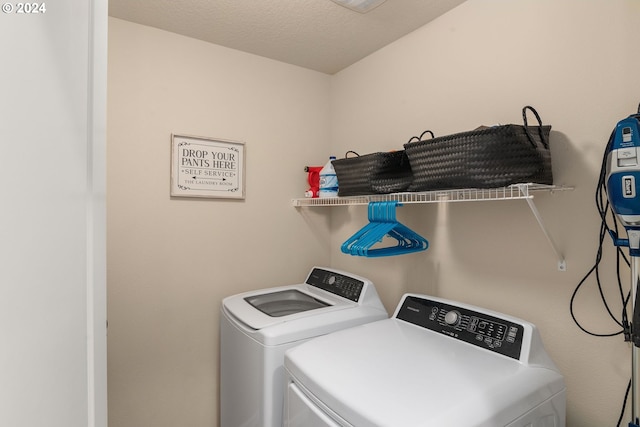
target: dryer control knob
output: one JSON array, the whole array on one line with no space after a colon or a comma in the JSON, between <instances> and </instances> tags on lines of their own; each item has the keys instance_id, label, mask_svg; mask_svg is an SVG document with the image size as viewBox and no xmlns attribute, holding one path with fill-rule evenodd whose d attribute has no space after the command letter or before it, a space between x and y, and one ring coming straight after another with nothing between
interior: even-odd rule
<instances>
[{"instance_id":1,"label":"dryer control knob","mask_svg":"<svg viewBox=\"0 0 640 427\"><path fill-rule=\"evenodd\" d=\"M460 314L458 311L452 310L452 311L447 312L444 318L445 323L450 326L456 326L460 321Z\"/></svg>"}]
</instances>

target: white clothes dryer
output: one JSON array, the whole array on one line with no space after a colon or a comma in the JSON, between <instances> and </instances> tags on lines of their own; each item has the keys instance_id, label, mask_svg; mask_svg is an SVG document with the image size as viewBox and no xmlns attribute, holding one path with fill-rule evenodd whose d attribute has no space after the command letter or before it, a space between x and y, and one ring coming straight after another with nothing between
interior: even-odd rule
<instances>
[{"instance_id":1,"label":"white clothes dryer","mask_svg":"<svg viewBox=\"0 0 640 427\"><path fill-rule=\"evenodd\" d=\"M222 303L220 321L220 427L281 427L285 384L285 377L283 365L285 351L312 338L365 323L388 318L388 314L381 302L372 282L365 278L334 269L313 267L303 284L284 286L243 293L225 298Z\"/></svg>"},{"instance_id":2,"label":"white clothes dryer","mask_svg":"<svg viewBox=\"0 0 640 427\"><path fill-rule=\"evenodd\" d=\"M287 374L287 387L283 426L290 427L532 427L565 427L566 388L562 376L546 352L536 327L526 321L465 304L422 295L405 294L392 317L319 338L287 351L284 364Z\"/></svg>"}]
</instances>

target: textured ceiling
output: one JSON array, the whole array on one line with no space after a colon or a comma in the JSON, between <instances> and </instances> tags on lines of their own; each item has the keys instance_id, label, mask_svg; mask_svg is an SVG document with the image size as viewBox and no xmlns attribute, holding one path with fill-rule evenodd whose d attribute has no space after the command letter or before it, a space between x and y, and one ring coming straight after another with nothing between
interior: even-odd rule
<instances>
[{"instance_id":1,"label":"textured ceiling","mask_svg":"<svg viewBox=\"0 0 640 427\"><path fill-rule=\"evenodd\" d=\"M389 0L366 14L361 14L338 5L330 0L109 0L109 16L169 31L246 52L330 74L337 72L420 27L464 2L466 0Z\"/></svg>"}]
</instances>

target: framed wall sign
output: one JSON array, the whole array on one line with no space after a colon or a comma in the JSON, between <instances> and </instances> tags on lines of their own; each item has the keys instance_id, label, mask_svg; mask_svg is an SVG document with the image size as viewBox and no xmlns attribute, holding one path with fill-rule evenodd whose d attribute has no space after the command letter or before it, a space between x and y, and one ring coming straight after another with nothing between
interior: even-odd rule
<instances>
[{"instance_id":1,"label":"framed wall sign","mask_svg":"<svg viewBox=\"0 0 640 427\"><path fill-rule=\"evenodd\" d=\"M184 197L223 198L244 199L245 195L244 170L245 158L244 143L200 137L172 134L171 179L171 196Z\"/></svg>"}]
</instances>

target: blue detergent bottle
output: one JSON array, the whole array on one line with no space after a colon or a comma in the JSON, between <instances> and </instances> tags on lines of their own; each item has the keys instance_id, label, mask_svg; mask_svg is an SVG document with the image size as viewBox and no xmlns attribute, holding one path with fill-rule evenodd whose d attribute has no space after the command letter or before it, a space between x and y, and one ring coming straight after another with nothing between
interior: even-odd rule
<instances>
[{"instance_id":1,"label":"blue detergent bottle","mask_svg":"<svg viewBox=\"0 0 640 427\"><path fill-rule=\"evenodd\" d=\"M332 163L336 158L335 156L330 156L329 160L324 166L320 172L319 187L319 197L321 198L338 197L338 181L336 173Z\"/></svg>"}]
</instances>

